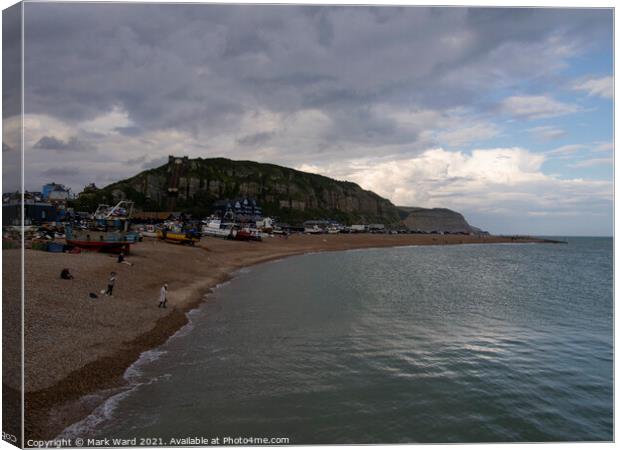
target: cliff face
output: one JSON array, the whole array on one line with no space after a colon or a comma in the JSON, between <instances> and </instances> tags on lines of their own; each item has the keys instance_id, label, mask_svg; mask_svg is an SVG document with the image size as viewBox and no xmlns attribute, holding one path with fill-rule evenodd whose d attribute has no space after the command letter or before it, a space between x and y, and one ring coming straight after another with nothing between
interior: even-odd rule
<instances>
[{"instance_id":1,"label":"cliff face","mask_svg":"<svg viewBox=\"0 0 620 450\"><path fill-rule=\"evenodd\" d=\"M109 185L102 190L103 195L113 201L128 199L135 201L137 206L145 210L166 210L189 211L199 215L206 215L215 201L243 197L255 198L263 208L265 214L278 216L285 220L296 222L308 219L331 218L347 223L362 222L396 223L400 220L399 211L391 202L370 191L363 190L360 186L354 183L334 180L326 177L279 166L246 161L235 161L222 158L204 159L200 158L194 159L170 157L168 163L160 167L142 172L134 177Z\"/></svg>"},{"instance_id":2,"label":"cliff face","mask_svg":"<svg viewBox=\"0 0 620 450\"><path fill-rule=\"evenodd\" d=\"M408 207L398 207L407 215L403 218L403 222L409 230L417 230L426 232L439 231L455 233L463 232L464 233L477 233L481 230L472 226L466 221L462 214L452 210L443 208L435 208L431 209Z\"/></svg>"}]
</instances>

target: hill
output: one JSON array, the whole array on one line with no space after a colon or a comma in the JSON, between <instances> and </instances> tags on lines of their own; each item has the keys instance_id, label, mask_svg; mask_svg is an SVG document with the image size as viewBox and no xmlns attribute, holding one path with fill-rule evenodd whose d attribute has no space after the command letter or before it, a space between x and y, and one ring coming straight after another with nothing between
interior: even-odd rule
<instances>
[{"instance_id":1,"label":"hill","mask_svg":"<svg viewBox=\"0 0 620 450\"><path fill-rule=\"evenodd\" d=\"M403 217L403 223L408 229L427 232L440 231L454 233L479 233L481 230L470 225L466 220L463 215L455 211L444 208L434 208L430 209L415 207L406 207L400 206L399 209Z\"/></svg>"},{"instance_id":2,"label":"hill","mask_svg":"<svg viewBox=\"0 0 620 450\"><path fill-rule=\"evenodd\" d=\"M249 161L237 161L223 158L193 159L170 156L167 163L157 168L146 170L130 178L116 182L101 189L81 193L78 207L89 210L100 201L111 202L126 199L134 201L137 208L146 211L185 211L200 217L208 215L216 201L246 197L256 199L263 209L264 215L277 216L282 221L297 224L309 219L335 219L345 224L360 223L374 223L397 224L401 218L399 209L388 200L351 182L335 180L327 177L280 166Z\"/></svg>"}]
</instances>

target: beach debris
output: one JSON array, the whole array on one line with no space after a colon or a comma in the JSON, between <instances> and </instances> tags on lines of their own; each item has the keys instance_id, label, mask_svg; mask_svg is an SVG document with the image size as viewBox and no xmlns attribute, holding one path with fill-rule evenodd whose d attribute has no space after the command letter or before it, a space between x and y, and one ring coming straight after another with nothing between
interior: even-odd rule
<instances>
[{"instance_id":1,"label":"beach debris","mask_svg":"<svg viewBox=\"0 0 620 450\"><path fill-rule=\"evenodd\" d=\"M91 292L90 291L89 296L92 299L97 299L98 297L99 296L95 293ZM103 291L102 292L103 294Z\"/></svg>"}]
</instances>

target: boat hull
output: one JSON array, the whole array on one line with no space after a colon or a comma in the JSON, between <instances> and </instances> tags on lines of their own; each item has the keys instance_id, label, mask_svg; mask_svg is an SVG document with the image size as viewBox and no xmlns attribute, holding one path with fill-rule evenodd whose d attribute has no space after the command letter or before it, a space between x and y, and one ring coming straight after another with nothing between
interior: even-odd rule
<instances>
[{"instance_id":1,"label":"boat hull","mask_svg":"<svg viewBox=\"0 0 620 450\"><path fill-rule=\"evenodd\" d=\"M234 240L243 241L262 241L262 239L260 235L244 230L238 230L234 235Z\"/></svg>"},{"instance_id":2,"label":"boat hull","mask_svg":"<svg viewBox=\"0 0 620 450\"><path fill-rule=\"evenodd\" d=\"M122 251L129 254L131 243L125 242L113 242L91 241L83 241L70 239L66 239L67 244L74 247L78 247L84 249L97 252L102 252L119 253Z\"/></svg>"},{"instance_id":3,"label":"boat hull","mask_svg":"<svg viewBox=\"0 0 620 450\"><path fill-rule=\"evenodd\" d=\"M229 237L231 233L231 229L219 229L208 227L203 227L202 230L203 235L214 237L227 238Z\"/></svg>"},{"instance_id":4,"label":"boat hull","mask_svg":"<svg viewBox=\"0 0 620 450\"><path fill-rule=\"evenodd\" d=\"M161 231L157 231L157 238L160 240L165 240L171 242L194 245L195 243L200 241L200 238L195 237L188 235L185 233L180 233L168 231L163 231L159 230Z\"/></svg>"},{"instance_id":5,"label":"boat hull","mask_svg":"<svg viewBox=\"0 0 620 450\"><path fill-rule=\"evenodd\" d=\"M114 252L118 252L122 251L129 252L131 244L138 242L139 238L138 234L134 232L110 231L105 231L93 229L75 229L71 226L66 226L65 231L65 238L68 245L94 251Z\"/></svg>"}]
</instances>

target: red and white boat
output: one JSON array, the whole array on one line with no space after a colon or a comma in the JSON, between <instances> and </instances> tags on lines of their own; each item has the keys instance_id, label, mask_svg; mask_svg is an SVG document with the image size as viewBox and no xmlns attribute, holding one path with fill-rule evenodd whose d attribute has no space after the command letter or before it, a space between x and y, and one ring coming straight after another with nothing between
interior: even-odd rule
<instances>
[{"instance_id":1,"label":"red and white boat","mask_svg":"<svg viewBox=\"0 0 620 450\"><path fill-rule=\"evenodd\" d=\"M117 253L123 251L128 254L131 244L139 242L139 233L135 231L130 231L130 221L133 210L133 202L121 201L116 206L100 205L92 217L84 223L74 222L65 225L65 238L68 245L98 252L112 252Z\"/></svg>"}]
</instances>

